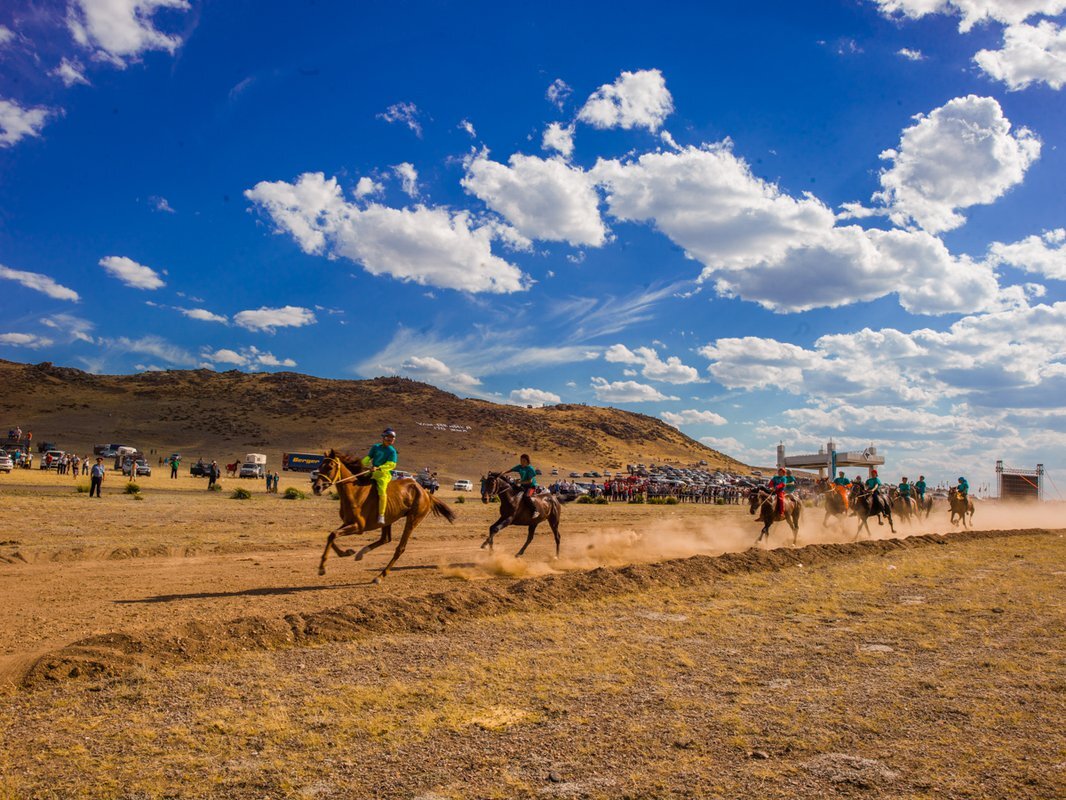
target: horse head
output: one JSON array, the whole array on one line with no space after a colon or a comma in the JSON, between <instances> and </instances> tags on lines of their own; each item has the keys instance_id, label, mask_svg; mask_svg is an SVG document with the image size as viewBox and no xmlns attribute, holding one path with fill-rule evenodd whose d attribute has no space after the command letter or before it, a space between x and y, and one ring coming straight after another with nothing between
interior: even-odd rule
<instances>
[{"instance_id":1,"label":"horse head","mask_svg":"<svg viewBox=\"0 0 1066 800\"><path fill-rule=\"evenodd\" d=\"M499 490L498 485L503 480L498 472L489 472L481 478L481 496L483 504L487 504L490 498L497 495Z\"/></svg>"},{"instance_id":2,"label":"horse head","mask_svg":"<svg viewBox=\"0 0 1066 800\"><path fill-rule=\"evenodd\" d=\"M312 491L316 496L320 496L323 490L330 487L339 479L340 475L341 463L337 455L335 450L331 449L324 457L318 469L312 478Z\"/></svg>"}]
</instances>

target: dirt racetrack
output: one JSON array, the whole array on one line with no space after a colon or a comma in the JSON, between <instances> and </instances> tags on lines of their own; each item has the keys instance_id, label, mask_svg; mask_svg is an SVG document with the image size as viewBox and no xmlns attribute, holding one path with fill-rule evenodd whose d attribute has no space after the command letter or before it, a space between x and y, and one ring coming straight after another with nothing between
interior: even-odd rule
<instances>
[{"instance_id":1,"label":"dirt racetrack","mask_svg":"<svg viewBox=\"0 0 1066 800\"><path fill-rule=\"evenodd\" d=\"M520 652L544 649L544 641L563 646L572 631L580 637L596 638L587 630L589 612L636 604L625 616L631 624L635 613L642 623L620 628L563 670L566 677L611 694L607 683L627 683L628 657L641 662L655 654L670 671L700 672L707 653L693 661L681 645L698 634L691 631L661 653L662 631L640 633L643 628L682 628L725 575L777 594L788 584L766 584L758 574L807 572L830 577L842 562L856 562L857 585L844 572L795 606L787 599L766 614L777 633L764 633L756 647L776 642L774 654L765 653L761 680L801 681L781 658L797 644L789 615L803 614L803 603L837 609L818 613L850 622L853 630L868 611L840 610L849 604L829 596L846 585L846 595L884 590L863 565L875 558L879 569L908 570L908 578L928 571L928 585L892 602L902 602L910 611L898 624L925 612L932 593L959 580L945 567L916 567L957 556L936 546L953 541L944 509L937 510L928 526L896 527L907 540L840 545L853 539L855 523L821 529L821 511L810 512L801 530L800 549L749 551L759 529L743 506L570 505L563 511L563 551L557 562L546 531L521 562L510 557L522 540L518 531L504 531L493 557L478 548L496 507L467 500L454 527L432 517L418 531L403 559L381 587L369 583L392 550L383 547L359 563L330 557L326 577L317 576L324 532L337 523L335 502L327 498L287 499L265 494L259 481L224 481L224 492L208 493L199 479L142 478L143 500L123 493L124 482L111 475L104 498L92 499L73 490L84 479L32 472L1 476L4 518L18 521L0 546L0 600L7 612L0 632L1 673L23 718L62 728L53 716L67 706L109 728L131 690L157 693L161 679L191 682L204 690L219 680L214 664L248 670L256 689L227 688L212 701L228 708L249 690L266 719L217 723L238 739L271 740L278 762L268 775L246 785L234 777L232 765L213 773L205 764L184 764L208 784L176 790L162 772L131 796L360 796L371 789L349 775L319 784L304 774L300 780L281 779L297 768L282 763L287 748L304 752L311 744L273 741L262 681L293 690L294 676L307 664L330 658L328 646L350 659L353 646L378 661L368 666L379 689L369 718L358 711L359 725L381 726L364 732L375 748L394 753L402 741L466 733L522 735L526 724L564 713L544 676L528 673ZM1024 659L1048 664L1032 713L1053 715L1063 711L1062 588L1063 535L1046 530L1056 513L979 504L977 528L997 533L955 538L977 554L976 576L1002 570L1003 563L980 564L980 554L1018 548L1029 565L1060 564L1018 595L1020 603L1031 596L1056 605L1044 582L1058 589L1057 614L1040 621L1048 639L1016 643L1018 664L1005 665L1009 681L1025 668ZM452 667L485 647L496 652L492 618L508 620L506 628L529 628L510 638L506 659L511 681L527 676L526 701L486 705L482 702L463 721L419 718L439 704L440 686L412 690L394 664L377 677L396 654L383 651L374 636L385 637L386 649L417 644L416 672L432 665L460 680ZM538 788L529 770L555 774L554 763L565 763L571 772L581 771L560 753L513 775L513 785L480 788L475 796L623 796L625 787L638 787L630 796L714 796L703 772L699 780L681 780L682 792L660 782L670 773L651 766L643 778L594 770L578 786L563 776ZM959 782L914 778L900 796L926 796L926 789L950 785L951 792L936 795L961 797L1055 797L1061 787L1066 756L1061 735L1032 734L1046 748L1038 757L1029 738L1020 738L1018 758L1040 758L1026 773L988 777L992 791L972 791ZM5 729L0 796L125 796L118 789L136 783L126 766L118 783L105 784L98 770L90 782L78 780L90 752L63 740L71 768L57 768L69 792L50 795L41 789L44 774L12 761L20 750L10 738L39 734L31 721ZM825 762L812 761L821 750L797 745L807 756L804 775L816 775L812 787L885 789L899 784L881 762L867 765L846 755ZM756 733L749 721L727 734L742 758L768 761L786 752L788 735ZM378 796L469 797L463 782L436 776L428 785L406 778L372 792ZM860 663L899 647L895 634L864 631L862 651L849 650ZM689 733L673 731L657 743L681 763L704 747ZM593 737L607 736L602 707L588 707L580 714ZM804 796L787 792L771 764L757 766L768 782L763 796ZM933 635L913 631L914 660L941 647ZM481 764L478 780L507 780L505 767ZM103 693L113 705L108 712L96 711L86 692ZM472 647L459 653L445 630L461 631ZM230 491L239 484L253 490L252 500L230 500ZM639 762L642 743L631 730L626 746ZM561 677L557 686L573 705L583 704ZM783 546L791 537L776 526L770 544ZM760 784L746 773L732 791ZM351 676L337 676L333 666L318 665L350 688ZM502 677L483 675L492 695ZM610 714L645 713L619 704ZM307 479L283 478L282 491ZM331 707L320 687L313 702ZM145 741L174 736L155 729ZM1012 592L999 583L996 603ZM622 641L629 642L625 658L614 651ZM131 754L154 750L125 743ZM419 763L428 770L435 763L429 753ZM57 746L50 738L37 745L46 751ZM462 764L450 764L450 775L463 774ZM683 714L668 700L671 720ZM1014 706L1014 721L1031 713ZM820 675L832 662L808 667ZM546 674L561 668L551 661ZM698 691L723 690L709 685Z\"/></svg>"}]
</instances>

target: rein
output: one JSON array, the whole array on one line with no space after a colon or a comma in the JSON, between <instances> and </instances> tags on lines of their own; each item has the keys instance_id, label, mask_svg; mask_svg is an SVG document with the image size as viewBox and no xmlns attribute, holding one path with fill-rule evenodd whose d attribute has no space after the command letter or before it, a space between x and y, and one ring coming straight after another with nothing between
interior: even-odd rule
<instances>
[{"instance_id":1,"label":"rein","mask_svg":"<svg viewBox=\"0 0 1066 800\"><path fill-rule=\"evenodd\" d=\"M329 484L325 488L330 488L337 485L355 480L371 472L370 468L359 473L343 478L337 478L329 479ZM332 462L336 467L334 475L339 475L340 469L339 467L340 463L339 459L333 457L323 460L326 462ZM321 471L318 476L323 477Z\"/></svg>"}]
</instances>

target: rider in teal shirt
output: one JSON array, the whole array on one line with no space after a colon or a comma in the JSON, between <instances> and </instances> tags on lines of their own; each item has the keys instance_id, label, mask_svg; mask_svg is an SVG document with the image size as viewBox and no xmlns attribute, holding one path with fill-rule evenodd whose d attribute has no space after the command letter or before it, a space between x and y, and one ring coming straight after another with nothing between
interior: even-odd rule
<instances>
[{"instance_id":1,"label":"rider in teal shirt","mask_svg":"<svg viewBox=\"0 0 1066 800\"><path fill-rule=\"evenodd\" d=\"M849 487L851 483L846 477L844 472L845 471L841 470L838 477L834 479L833 483L838 486Z\"/></svg>"},{"instance_id":2,"label":"rider in teal shirt","mask_svg":"<svg viewBox=\"0 0 1066 800\"><path fill-rule=\"evenodd\" d=\"M384 525L387 506L387 489L392 477L392 471L397 466L398 454L393 445L396 439L396 434L393 429L389 428L382 433L382 442L371 447L367 456L361 460L361 465L371 472L371 479L374 483L378 492L379 506L378 524Z\"/></svg>"},{"instance_id":3,"label":"rider in teal shirt","mask_svg":"<svg viewBox=\"0 0 1066 800\"><path fill-rule=\"evenodd\" d=\"M924 497L927 486L923 475L920 475L919 480L913 485L919 502L924 501Z\"/></svg>"},{"instance_id":4,"label":"rider in teal shirt","mask_svg":"<svg viewBox=\"0 0 1066 800\"><path fill-rule=\"evenodd\" d=\"M505 472L514 472L518 474L525 501L531 513L531 517L535 519L539 516L539 511L532 499L537 489L536 469L531 464L530 456L523 453L520 457L520 463Z\"/></svg>"},{"instance_id":5,"label":"rider in teal shirt","mask_svg":"<svg viewBox=\"0 0 1066 800\"><path fill-rule=\"evenodd\" d=\"M964 497L967 497L968 495L969 488L967 480L963 477L959 477L958 481L958 485L956 489L959 494Z\"/></svg>"}]
</instances>

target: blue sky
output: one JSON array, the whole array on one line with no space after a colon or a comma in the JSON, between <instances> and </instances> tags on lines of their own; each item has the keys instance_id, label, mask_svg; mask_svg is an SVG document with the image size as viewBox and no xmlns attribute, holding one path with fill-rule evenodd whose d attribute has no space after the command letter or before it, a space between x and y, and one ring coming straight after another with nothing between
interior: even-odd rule
<instances>
[{"instance_id":1,"label":"blue sky","mask_svg":"<svg viewBox=\"0 0 1066 800\"><path fill-rule=\"evenodd\" d=\"M612 405L657 416L708 444L752 463L770 463L779 440L793 453L811 451L832 436L846 450L877 444L888 458L886 476L991 482L997 457L1017 466L1049 465L1052 480L1065 487L1066 205L1061 177L1066 174L1066 0L855 0L757 5L594 3L519 8L499 3L206 3L182 0L73 0L7 4L0 13L0 288L5 299L0 358L52 362L108 374L174 368L291 370L340 379L402 374L466 395L516 403L579 402Z\"/></svg>"}]
</instances>

